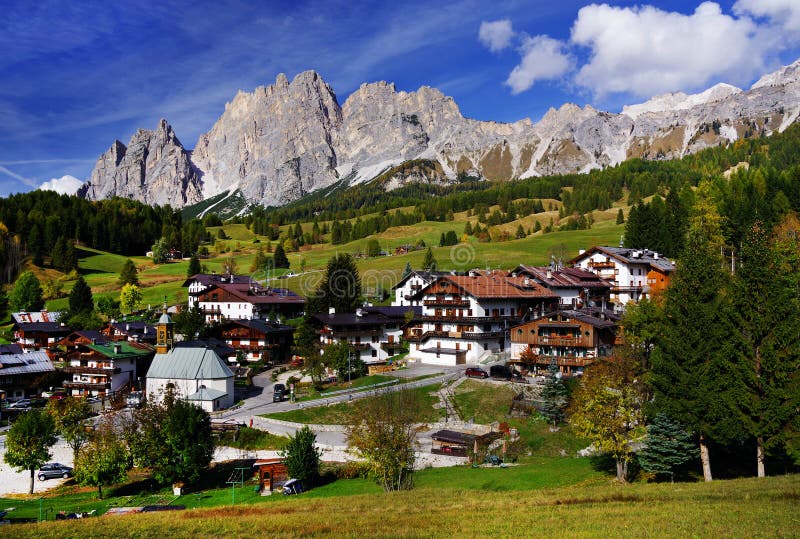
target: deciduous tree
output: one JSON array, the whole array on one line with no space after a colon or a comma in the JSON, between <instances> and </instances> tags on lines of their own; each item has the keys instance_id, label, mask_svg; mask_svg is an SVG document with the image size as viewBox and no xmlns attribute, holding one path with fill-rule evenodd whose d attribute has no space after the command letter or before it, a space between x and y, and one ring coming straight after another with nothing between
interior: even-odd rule
<instances>
[{"instance_id":1,"label":"deciduous tree","mask_svg":"<svg viewBox=\"0 0 800 539\"><path fill-rule=\"evenodd\" d=\"M56 442L55 425L51 416L42 410L33 409L20 415L13 424L6 437L6 451L4 457L5 462L20 471L25 470L30 470L30 483L29 494L33 494L34 488L34 478L35 470L47 462L51 457L50 449Z\"/></svg>"},{"instance_id":2,"label":"deciduous tree","mask_svg":"<svg viewBox=\"0 0 800 539\"><path fill-rule=\"evenodd\" d=\"M319 471L321 452L316 446L316 434L307 426L305 426L295 432L294 436L290 436L290 438L281 454L285 462L289 476L301 480L307 486L316 482L319 476Z\"/></svg>"},{"instance_id":3,"label":"deciduous tree","mask_svg":"<svg viewBox=\"0 0 800 539\"><path fill-rule=\"evenodd\" d=\"M587 369L573 396L570 421L579 435L590 439L597 450L612 457L616 462L616 476L618 481L626 483L628 466L633 456L632 442L642 437L644 433L644 402L639 380L635 378L630 360L622 357L600 360Z\"/></svg>"},{"instance_id":4,"label":"deciduous tree","mask_svg":"<svg viewBox=\"0 0 800 539\"><path fill-rule=\"evenodd\" d=\"M348 426L347 436L349 444L366 462L371 476L387 491L405 490L413 488L413 476L415 457L415 440L419 428L417 424L421 417L421 405L416 393L412 391L396 391L371 399L362 399L356 403L352 423Z\"/></svg>"},{"instance_id":5,"label":"deciduous tree","mask_svg":"<svg viewBox=\"0 0 800 539\"><path fill-rule=\"evenodd\" d=\"M132 468L132 458L126 443L111 422L102 424L94 431L88 443L80 449L75 460L75 479L79 484L97 487L99 500L103 498L103 486L119 483L126 479L128 470Z\"/></svg>"},{"instance_id":6,"label":"deciduous tree","mask_svg":"<svg viewBox=\"0 0 800 539\"><path fill-rule=\"evenodd\" d=\"M25 272L20 275L15 284L9 297L11 308L15 311L39 311L43 308L44 304L40 282L32 272Z\"/></svg>"},{"instance_id":7,"label":"deciduous tree","mask_svg":"<svg viewBox=\"0 0 800 539\"><path fill-rule=\"evenodd\" d=\"M85 422L91 412L91 406L82 398L76 398L72 396L68 396L62 399L52 399L48 401L46 408L47 412L52 416L56 429L61 435L73 451L73 459L77 459L77 454L81 447L85 444L89 437L88 433L85 427Z\"/></svg>"},{"instance_id":8,"label":"deciduous tree","mask_svg":"<svg viewBox=\"0 0 800 539\"><path fill-rule=\"evenodd\" d=\"M130 284L126 284L122 289L120 293L120 306L123 312L130 313L134 311L141 303L143 298L138 286Z\"/></svg>"}]
</instances>

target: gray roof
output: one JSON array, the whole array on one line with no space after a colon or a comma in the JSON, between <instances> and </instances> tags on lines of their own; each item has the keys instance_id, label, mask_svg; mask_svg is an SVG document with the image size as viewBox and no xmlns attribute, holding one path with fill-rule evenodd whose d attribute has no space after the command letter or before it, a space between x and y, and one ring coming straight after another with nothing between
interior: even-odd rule
<instances>
[{"instance_id":1,"label":"gray roof","mask_svg":"<svg viewBox=\"0 0 800 539\"><path fill-rule=\"evenodd\" d=\"M18 354L9 354L0 356L0 376L4 376L28 374L38 373L53 372L55 369L52 363L44 351Z\"/></svg>"},{"instance_id":2,"label":"gray roof","mask_svg":"<svg viewBox=\"0 0 800 539\"><path fill-rule=\"evenodd\" d=\"M25 311L21 312L11 313L15 322L20 323L29 323L52 322L58 322L62 313L59 311L40 311L28 312Z\"/></svg>"},{"instance_id":3,"label":"gray roof","mask_svg":"<svg viewBox=\"0 0 800 539\"><path fill-rule=\"evenodd\" d=\"M601 252L614 257L627 264L641 264L648 265L661 271L667 273L674 271L675 268L673 262L656 252L646 249L638 249L623 247L597 246L574 258L569 262L574 263L590 255L594 252Z\"/></svg>"},{"instance_id":4,"label":"gray roof","mask_svg":"<svg viewBox=\"0 0 800 539\"><path fill-rule=\"evenodd\" d=\"M233 377L233 373L219 356L212 350L204 348L176 348L165 354L156 354L150 368L147 373L147 378L196 380L197 379L222 379Z\"/></svg>"},{"instance_id":5,"label":"gray roof","mask_svg":"<svg viewBox=\"0 0 800 539\"><path fill-rule=\"evenodd\" d=\"M216 389L210 389L205 387L201 387L198 391L188 396L186 400L195 401L212 401L219 398L223 397L227 395L227 393Z\"/></svg>"},{"instance_id":6,"label":"gray roof","mask_svg":"<svg viewBox=\"0 0 800 539\"><path fill-rule=\"evenodd\" d=\"M159 319L157 324L173 324L173 322L171 318L168 313L163 313Z\"/></svg>"}]
</instances>

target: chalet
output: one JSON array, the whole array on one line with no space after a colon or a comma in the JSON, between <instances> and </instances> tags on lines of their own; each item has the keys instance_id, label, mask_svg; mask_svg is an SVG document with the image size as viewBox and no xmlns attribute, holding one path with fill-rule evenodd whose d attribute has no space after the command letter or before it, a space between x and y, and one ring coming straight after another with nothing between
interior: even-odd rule
<instances>
[{"instance_id":1,"label":"chalet","mask_svg":"<svg viewBox=\"0 0 800 539\"><path fill-rule=\"evenodd\" d=\"M40 312L27 312L11 313L14 320L13 328L16 341L26 350L36 351L41 350L47 350L54 346L62 338L71 332L71 329L59 321L61 312L54 312L42 311Z\"/></svg>"},{"instance_id":2,"label":"chalet","mask_svg":"<svg viewBox=\"0 0 800 539\"><path fill-rule=\"evenodd\" d=\"M610 298L611 283L592 272L578 268L563 268L548 266L539 267L535 266L519 265L508 274L512 276L522 276L530 279L558 295L561 306L569 306L573 308L582 308L588 305L596 305L601 306L607 303Z\"/></svg>"},{"instance_id":3,"label":"chalet","mask_svg":"<svg viewBox=\"0 0 800 539\"><path fill-rule=\"evenodd\" d=\"M418 317L421 311L419 307L368 307L357 309L356 313L337 313L333 311L325 315L315 315L314 319L321 325L320 333L320 346L323 348L329 344L346 341L366 364L383 363L401 351L403 327L411 311L410 318Z\"/></svg>"},{"instance_id":4,"label":"chalet","mask_svg":"<svg viewBox=\"0 0 800 539\"><path fill-rule=\"evenodd\" d=\"M100 331L106 339L113 341L125 341L138 342L152 344L156 343L156 331L154 326L143 321L121 321L107 323Z\"/></svg>"},{"instance_id":5,"label":"chalet","mask_svg":"<svg viewBox=\"0 0 800 539\"><path fill-rule=\"evenodd\" d=\"M4 391L7 399L15 400L36 395L51 384L46 383L55 372L55 368L47 354L43 351L36 351L27 353L15 352L0 354L0 390Z\"/></svg>"},{"instance_id":6,"label":"chalet","mask_svg":"<svg viewBox=\"0 0 800 539\"><path fill-rule=\"evenodd\" d=\"M242 353L247 361L255 361L262 359L274 362L284 362L289 359L293 342L294 327L264 320L255 320L241 319L222 322L220 326L222 338L228 346L237 351Z\"/></svg>"},{"instance_id":7,"label":"chalet","mask_svg":"<svg viewBox=\"0 0 800 539\"><path fill-rule=\"evenodd\" d=\"M550 310L558 304L558 296L527 277L513 276L498 272L471 272L467 275L451 275L441 276L418 292L414 298L422 301L422 315L406 328L405 338L410 342L409 356L425 363L447 365L474 364L492 354L506 353L508 346L508 329L530 316Z\"/></svg>"},{"instance_id":8,"label":"chalet","mask_svg":"<svg viewBox=\"0 0 800 539\"><path fill-rule=\"evenodd\" d=\"M512 327L510 332L511 342L511 362L533 373L545 372L554 360L564 375L578 375L597 358L611 355L617 339L618 321L611 312L568 310L561 310L537 317L528 322Z\"/></svg>"},{"instance_id":9,"label":"chalet","mask_svg":"<svg viewBox=\"0 0 800 539\"><path fill-rule=\"evenodd\" d=\"M287 289L266 287L256 283L224 283L220 282L209 286L194 296L196 303L205 313L207 322L221 322L225 320L252 319L266 320L274 316L278 318L293 318L299 316L304 310L306 302L305 298Z\"/></svg>"},{"instance_id":10,"label":"chalet","mask_svg":"<svg viewBox=\"0 0 800 539\"><path fill-rule=\"evenodd\" d=\"M145 372L154 353L153 348L145 344L125 340L114 342L76 343L64 353L64 359L67 364L62 370L68 375L72 375L72 379L64 382L64 387L74 395L95 396L106 396L114 393L131 389L138 382L138 378Z\"/></svg>"},{"instance_id":11,"label":"chalet","mask_svg":"<svg viewBox=\"0 0 800 539\"><path fill-rule=\"evenodd\" d=\"M173 389L178 397L193 403L210 412L228 408L234 404L234 374L223 359L212 350L204 347L196 348L174 348L165 353L156 354L146 376L146 392L149 398L160 401L168 388Z\"/></svg>"},{"instance_id":12,"label":"chalet","mask_svg":"<svg viewBox=\"0 0 800 539\"><path fill-rule=\"evenodd\" d=\"M612 284L610 299L623 308L629 302L637 302L646 297L663 292L667 287L675 268L675 263L655 252L645 249L635 249L619 247L597 246L582 252L569 262L575 267L593 272Z\"/></svg>"},{"instance_id":13,"label":"chalet","mask_svg":"<svg viewBox=\"0 0 800 539\"><path fill-rule=\"evenodd\" d=\"M199 294L213 285L222 283L233 284L249 284L253 279L248 275L232 275L211 273L213 274L196 274L185 280L182 286L188 288L188 304L189 308L195 306L199 303L197 298Z\"/></svg>"},{"instance_id":14,"label":"chalet","mask_svg":"<svg viewBox=\"0 0 800 539\"><path fill-rule=\"evenodd\" d=\"M393 306L417 306L421 305L421 299L415 295L426 286L439 277L451 274L448 272L426 271L413 271L403 277L393 288L395 297L392 303Z\"/></svg>"}]
</instances>

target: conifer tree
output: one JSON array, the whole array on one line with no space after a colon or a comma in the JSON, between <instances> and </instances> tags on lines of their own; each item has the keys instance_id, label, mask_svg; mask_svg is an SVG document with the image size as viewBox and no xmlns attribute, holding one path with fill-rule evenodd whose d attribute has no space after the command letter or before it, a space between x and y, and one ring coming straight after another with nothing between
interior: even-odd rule
<instances>
[{"instance_id":1,"label":"conifer tree","mask_svg":"<svg viewBox=\"0 0 800 539\"><path fill-rule=\"evenodd\" d=\"M137 269L135 265L131 259L127 259L123 265L120 274L118 281L119 286L123 286L127 284L139 285L138 273Z\"/></svg>"},{"instance_id":2,"label":"conifer tree","mask_svg":"<svg viewBox=\"0 0 800 539\"><path fill-rule=\"evenodd\" d=\"M778 244L761 223L757 221L748 233L742 245L740 265L733 280L734 313L739 341L737 348L742 385L734 401L747 433L756 440L756 465L758 477L765 477L765 457L774 450L782 450L787 432L800 406L800 394L791 380L800 369L800 304L796 293L800 278L796 240L792 236Z\"/></svg>"},{"instance_id":3,"label":"conifer tree","mask_svg":"<svg viewBox=\"0 0 800 539\"><path fill-rule=\"evenodd\" d=\"M695 458L697 454L697 448L690 434L678 423L672 420L666 414L660 413L654 417L653 421L647 428L647 435L645 439L645 445L637 454L638 462L645 471L659 475L669 475L671 480L674 480L675 469Z\"/></svg>"},{"instance_id":4,"label":"conifer tree","mask_svg":"<svg viewBox=\"0 0 800 539\"><path fill-rule=\"evenodd\" d=\"M82 275L77 280L70 293L68 302L69 306L69 317L84 313L88 313L94 310L94 304L92 292Z\"/></svg>"},{"instance_id":5,"label":"conifer tree","mask_svg":"<svg viewBox=\"0 0 800 539\"><path fill-rule=\"evenodd\" d=\"M423 262L423 270L432 271L436 271L437 263L435 258L430 247L428 247Z\"/></svg>"},{"instance_id":6,"label":"conifer tree","mask_svg":"<svg viewBox=\"0 0 800 539\"><path fill-rule=\"evenodd\" d=\"M411 274L413 270L412 265L411 267L410 261L407 261L402 277L403 278L404 278Z\"/></svg>"},{"instance_id":7,"label":"conifer tree","mask_svg":"<svg viewBox=\"0 0 800 539\"><path fill-rule=\"evenodd\" d=\"M622 208L620 208L618 212L616 220L616 224L624 224L625 222L624 214Z\"/></svg>"},{"instance_id":8,"label":"conifer tree","mask_svg":"<svg viewBox=\"0 0 800 539\"><path fill-rule=\"evenodd\" d=\"M290 263L284 249L283 243L279 241L276 246L273 258L274 267L287 269L290 267Z\"/></svg>"},{"instance_id":9,"label":"conifer tree","mask_svg":"<svg viewBox=\"0 0 800 539\"><path fill-rule=\"evenodd\" d=\"M695 208L683 255L666 294L663 331L652 357L651 381L655 392L655 408L685 425L698 435L704 477L706 481L712 481L711 464L708 442L714 440L724 443L741 433L740 425L731 412L729 400L736 377L727 375L734 369L729 360L735 356L734 331L730 322L730 306L724 291L727 281L719 248L721 244L720 219L709 193L709 187L704 184L701 188L703 196Z\"/></svg>"},{"instance_id":10,"label":"conifer tree","mask_svg":"<svg viewBox=\"0 0 800 539\"><path fill-rule=\"evenodd\" d=\"M526 237L526 234L522 224L519 224L516 232L515 237L517 239L521 239Z\"/></svg>"},{"instance_id":11,"label":"conifer tree","mask_svg":"<svg viewBox=\"0 0 800 539\"><path fill-rule=\"evenodd\" d=\"M555 427L564 420L564 412L567 406L567 397L568 391L555 360L552 360L549 366L546 379L540 395L542 402L541 414Z\"/></svg>"},{"instance_id":12,"label":"conifer tree","mask_svg":"<svg viewBox=\"0 0 800 539\"><path fill-rule=\"evenodd\" d=\"M193 254L190 259L189 265L187 271L187 278L202 272L202 268L199 259L196 254Z\"/></svg>"}]
</instances>

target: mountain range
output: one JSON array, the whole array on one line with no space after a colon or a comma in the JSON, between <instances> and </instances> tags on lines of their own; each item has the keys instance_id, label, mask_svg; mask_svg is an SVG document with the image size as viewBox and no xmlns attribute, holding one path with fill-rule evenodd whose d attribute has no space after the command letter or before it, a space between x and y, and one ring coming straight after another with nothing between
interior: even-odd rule
<instances>
[{"instance_id":1,"label":"mountain range","mask_svg":"<svg viewBox=\"0 0 800 539\"><path fill-rule=\"evenodd\" d=\"M699 94L674 93L657 96L644 103L624 107L619 115L569 103L548 111L537 124L525 119L510 124L464 118L454 100L436 89L424 86L413 92L398 91L388 82L365 83L340 105L332 88L314 70L298 74L291 82L281 73L272 85L237 94L208 132L200 136L192 151L184 147L167 121L162 119L155 130L138 130L126 146L118 140L99 158L88 181L80 189L78 195L93 200L119 196L151 204L192 205L224 193L236 194L248 203L279 206L337 182L358 183L381 177L387 190L414 181L453 183L462 175L498 180L588 171L614 165L631 158L670 159L747 137L767 135L784 130L800 117L800 60L762 77L747 90L720 83ZM386 179L386 172L404 162L426 159L434 166L397 168L397 173Z\"/></svg>"}]
</instances>

